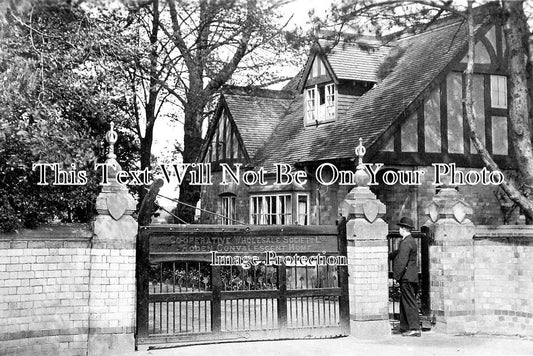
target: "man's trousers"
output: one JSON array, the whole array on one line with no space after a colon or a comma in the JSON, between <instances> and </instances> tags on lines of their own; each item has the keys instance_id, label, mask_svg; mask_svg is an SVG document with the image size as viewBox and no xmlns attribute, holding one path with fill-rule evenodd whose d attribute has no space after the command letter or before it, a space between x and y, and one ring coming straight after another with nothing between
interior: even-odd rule
<instances>
[{"instance_id":1,"label":"man's trousers","mask_svg":"<svg viewBox=\"0 0 533 356\"><path fill-rule=\"evenodd\" d=\"M418 308L418 304L416 298L416 293L418 289L417 283L410 282L403 279L400 283L401 298L400 301L400 329L407 330L419 330L420 326Z\"/></svg>"}]
</instances>

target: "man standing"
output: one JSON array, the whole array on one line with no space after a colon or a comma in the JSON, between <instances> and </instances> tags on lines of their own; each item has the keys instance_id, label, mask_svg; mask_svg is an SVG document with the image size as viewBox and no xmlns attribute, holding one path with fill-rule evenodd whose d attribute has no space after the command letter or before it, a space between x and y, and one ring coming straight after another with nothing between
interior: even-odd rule
<instances>
[{"instance_id":1,"label":"man standing","mask_svg":"<svg viewBox=\"0 0 533 356\"><path fill-rule=\"evenodd\" d=\"M416 299L416 293L418 289L417 243L410 233L414 228L412 220L407 217L402 217L397 225L399 226L399 232L402 238L398 249L390 254L388 258L393 259L393 273L394 277L400 284L401 299L400 300L400 324L399 329L403 336L409 336L420 337L421 335L418 309L418 305Z\"/></svg>"}]
</instances>

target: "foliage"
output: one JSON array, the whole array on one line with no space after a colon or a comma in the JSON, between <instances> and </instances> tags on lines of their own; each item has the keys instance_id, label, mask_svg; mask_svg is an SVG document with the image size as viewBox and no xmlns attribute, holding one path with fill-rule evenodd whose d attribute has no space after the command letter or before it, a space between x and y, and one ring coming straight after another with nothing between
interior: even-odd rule
<instances>
[{"instance_id":1,"label":"foliage","mask_svg":"<svg viewBox=\"0 0 533 356\"><path fill-rule=\"evenodd\" d=\"M0 117L0 133L1 230L11 230L50 221L87 221L91 216L98 186L93 168L97 158L102 159L104 154L102 137L111 119L121 129L117 152L123 168L128 169L140 158L141 168L150 167L154 125L157 117L164 115L184 118L185 138L180 152L184 161L194 161L201 145L201 127L210 97L226 83L255 84L279 80L272 69L279 61L273 53L292 58L285 38L292 38L292 44L297 43L294 36L282 34L283 25L275 12L276 4L260 0L217 2L156 0L147 2L129 1L124 2L51 0L24 0L0 4ZM36 186L38 172L32 170L32 165L37 162L62 163L65 170L73 163L77 170L87 170L90 182L84 186ZM184 114L176 115L176 107Z\"/></svg>"},{"instance_id":2,"label":"foliage","mask_svg":"<svg viewBox=\"0 0 533 356\"><path fill-rule=\"evenodd\" d=\"M109 68L118 62L112 55L112 44L104 40L109 33L85 11L62 1L46 1L42 2L27 2L22 9L10 8L2 15L0 23L0 129L0 231L8 231L24 227L34 227L40 223L52 221L73 222L87 222L93 214L95 198L99 188L96 174L92 174L97 157L103 157L102 137L110 120L119 122L119 126L128 126L124 113L128 107L125 87ZM38 185L38 172L32 170L33 163L61 163L64 169L72 169L70 165L75 165L75 170L87 170L89 178L87 185L67 186ZM132 136L122 132L119 150L127 168L134 157L135 146Z\"/></svg>"}]
</instances>

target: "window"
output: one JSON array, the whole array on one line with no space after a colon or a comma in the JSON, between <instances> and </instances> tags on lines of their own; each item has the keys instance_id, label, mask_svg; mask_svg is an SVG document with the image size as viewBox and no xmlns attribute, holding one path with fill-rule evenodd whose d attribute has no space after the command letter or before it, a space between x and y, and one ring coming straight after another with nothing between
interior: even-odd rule
<instances>
[{"instance_id":1,"label":"window","mask_svg":"<svg viewBox=\"0 0 533 356\"><path fill-rule=\"evenodd\" d=\"M261 195L251 196L250 201L250 224L260 224L269 225L274 224L285 225L292 224L309 225L309 194L296 194L295 198L292 194L277 194L275 195ZM298 202L293 205L293 201Z\"/></svg>"},{"instance_id":2,"label":"window","mask_svg":"<svg viewBox=\"0 0 533 356\"><path fill-rule=\"evenodd\" d=\"M312 88L306 89L306 122L309 124L313 124L335 120L335 112L336 114L335 105L335 88L334 84L328 84L326 85L322 84L320 85L316 85Z\"/></svg>"},{"instance_id":3,"label":"window","mask_svg":"<svg viewBox=\"0 0 533 356\"><path fill-rule=\"evenodd\" d=\"M273 195L251 196L251 224L282 224L280 225L292 224L292 213L291 194L283 195Z\"/></svg>"},{"instance_id":4,"label":"window","mask_svg":"<svg viewBox=\"0 0 533 356\"><path fill-rule=\"evenodd\" d=\"M495 75L491 75L491 106L494 108L500 108L507 109L507 79L505 76Z\"/></svg>"},{"instance_id":5,"label":"window","mask_svg":"<svg viewBox=\"0 0 533 356\"><path fill-rule=\"evenodd\" d=\"M228 196L223 196L221 197L222 209L221 213L224 217L222 219L222 224L229 225L233 225L236 219L236 197L233 195L226 195Z\"/></svg>"},{"instance_id":6,"label":"window","mask_svg":"<svg viewBox=\"0 0 533 356\"><path fill-rule=\"evenodd\" d=\"M335 89L334 85L330 84L325 87L326 89L326 109L327 119L330 120L328 119L334 120L335 118Z\"/></svg>"},{"instance_id":7,"label":"window","mask_svg":"<svg viewBox=\"0 0 533 356\"><path fill-rule=\"evenodd\" d=\"M314 122L315 118L315 90L314 88L312 89L307 89L306 106L306 116L309 122Z\"/></svg>"},{"instance_id":8,"label":"window","mask_svg":"<svg viewBox=\"0 0 533 356\"><path fill-rule=\"evenodd\" d=\"M308 225L309 223L309 201L308 203L309 196L307 195L298 194L297 219L296 223L300 225Z\"/></svg>"}]
</instances>

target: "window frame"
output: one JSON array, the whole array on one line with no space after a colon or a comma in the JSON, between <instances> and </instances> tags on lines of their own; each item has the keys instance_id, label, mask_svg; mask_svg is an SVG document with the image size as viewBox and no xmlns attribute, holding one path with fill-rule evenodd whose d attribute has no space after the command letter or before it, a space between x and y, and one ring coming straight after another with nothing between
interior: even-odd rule
<instances>
[{"instance_id":1,"label":"window frame","mask_svg":"<svg viewBox=\"0 0 533 356\"><path fill-rule=\"evenodd\" d=\"M503 75L491 74L490 77L490 104L492 108L503 109L508 109L508 89L507 76ZM503 81L503 90L502 91L501 85ZM502 98L505 103L500 103ZM503 94L501 98L500 99L500 94Z\"/></svg>"},{"instance_id":2,"label":"window frame","mask_svg":"<svg viewBox=\"0 0 533 356\"><path fill-rule=\"evenodd\" d=\"M296 196L296 218L297 218L294 222L299 225L309 225L310 219L310 198L309 193L297 193ZM302 215L300 212L300 197L305 197L306 201L305 223L300 223L300 216Z\"/></svg>"},{"instance_id":3,"label":"window frame","mask_svg":"<svg viewBox=\"0 0 533 356\"><path fill-rule=\"evenodd\" d=\"M305 108L306 112L305 111L307 121L314 121L316 117L316 95L317 91L315 87L311 88L306 89L306 94L305 98L306 102Z\"/></svg>"},{"instance_id":4,"label":"window frame","mask_svg":"<svg viewBox=\"0 0 533 356\"><path fill-rule=\"evenodd\" d=\"M338 95L336 83L327 82L329 83L320 83L310 86L305 89L305 122L307 126L332 122L336 120L337 116L337 101ZM324 104L320 104L321 100L320 92L324 91ZM313 97L311 100L310 98L312 92Z\"/></svg>"},{"instance_id":5,"label":"window frame","mask_svg":"<svg viewBox=\"0 0 533 356\"><path fill-rule=\"evenodd\" d=\"M281 192L277 193L253 194L249 196L249 223L252 225L290 225L298 223L299 215L295 215L300 213L298 201L301 196L305 196L307 209L306 214L306 225L309 225L310 217L309 193Z\"/></svg>"},{"instance_id":6,"label":"window frame","mask_svg":"<svg viewBox=\"0 0 533 356\"><path fill-rule=\"evenodd\" d=\"M225 194L220 196L221 200L220 199L221 205L221 215L224 215L221 218L221 225L234 225L236 220L236 196L233 194Z\"/></svg>"}]
</instances>

